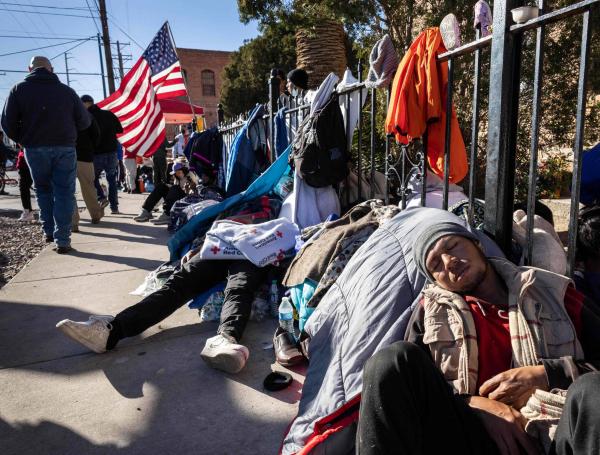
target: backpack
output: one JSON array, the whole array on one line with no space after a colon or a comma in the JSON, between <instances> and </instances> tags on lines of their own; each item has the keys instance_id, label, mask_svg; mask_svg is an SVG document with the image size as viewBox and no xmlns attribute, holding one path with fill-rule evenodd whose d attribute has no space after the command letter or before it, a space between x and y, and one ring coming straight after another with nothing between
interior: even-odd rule
<instances>
[{"instance_id":1,"label":"backpack","mask_svg":"<svg viewBox=\"0 0 600 455\"><path fill-rule=\"evenodd\" d=\"M347 142L344 124L337 93L333 93L325 105L312 116L305 119L299 127L299 134L294 142L290 157L290 162L298 171L300 177L304 179L309 186L320 188L338 183L349 175L348 161Z\"/></svg>"}]
</instances>

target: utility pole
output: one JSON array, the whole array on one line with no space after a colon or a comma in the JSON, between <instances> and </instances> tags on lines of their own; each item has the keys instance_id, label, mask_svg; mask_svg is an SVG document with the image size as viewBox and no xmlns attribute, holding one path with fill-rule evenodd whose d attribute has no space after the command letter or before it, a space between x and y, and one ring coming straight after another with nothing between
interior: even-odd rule
<instances>
[{"instance_id":1,"label":"utility pole","mask_svg":"<svg viewBox=\"0 0 600 455\"><path fill-rule=\"evenodd\" d=\"M68 62L68 57L67 52L64 53L65 61L65 71L66 73L67 85L71 86L70 85L69 71Z\"/></svg>"},{"instance_id":2,"label":"utility pole","mask_svg":"<svg viewBox=\"0 0 600 455\"><path fill-rule=\"evenodd\" d=\"M100 17L101 24L102 28L102 35L106 62L108 81L109 91L111 95L115 90L115 85L113 64L109 33L105 0L98 0L98 6Z\"/></svg>"},{"instance_id":3,"label":"utility pole","mask_svg":"<svg viewBox=\"0 0 600 455\"><path fill-rule=\"evenodd\" d=\"M119 41L116 42L118 56L119 72L121 81L121 83L124 77L123 63L123 59L122 55Z\"/></svg>"}]
</instances>

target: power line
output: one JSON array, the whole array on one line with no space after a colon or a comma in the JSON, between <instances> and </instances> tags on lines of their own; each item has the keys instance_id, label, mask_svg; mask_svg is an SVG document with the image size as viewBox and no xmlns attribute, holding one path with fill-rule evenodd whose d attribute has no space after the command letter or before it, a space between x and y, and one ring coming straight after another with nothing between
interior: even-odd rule
<instances>
[{"instance_id":1,"label":"power line","mask_svg":"<svg viewBox=\"0 0 600 455\"><path fill-rule=\"evenodd\" d=\"M74 46L62 52L51 58L49 59L52 60L63 54L72 50L80 46L91 39L91 38L84 41L82 41Z\"/></svg>"},{"instance_id":2,"label":"power line","mask_svg":"<svg viewBox=\"0 0 600 455\"><path fill-rule=\"evenodd\" d=\"M14 6L27 7L34 7L50 9L76 10L81 10L85 11L86 8L82 7L66 7L52 6L37 4L30 4L32 3L26 4L18 3L2 2L6 5Z\"/></svg>"},{"instance_id":3,"label":"power line","mask_svg":"<svg viewBox=\"0 0 600 455\"><path fill-rule=\"evenodd\" d=\"M12 52L10 53L0 54L0 57L3 57L18 54L34 51L48 48L60 46L72 43L81 41L79 45L84 43L85 42L90 40L90 38L87 38L83 40L73 40L60 43L34 48L18 51ZM63 53L59 54L60 55Z\"/></svg>"},{"instance_id":4,"label":"power line","mask_svg":"<svg viewBox=\"0 0 600 455\"><path fill-rule=\"evenodd\" d=\"M4 35L0 35L0 38L4 38L25 39L33 39L56 40L68 40L85 39L89 39L86 37L81 37L73 36L69 37L45 36L26 36Z\"/></svg>"},{"instance_id":5,"label":"power line","mask_svg":"<svg viewBox=\"0 0 600 455\"><path fill-rule=\"evenodd\" d=\"M16 12L23 13L32 13L48 15L67 17L72 17L89 18L93 19L98 17L91 16L81 15L62 13L41 12L37 12L29 10L20 10L4 8L0 8L0 11ZM20 6L24 6L26 5L22 5Z\"/></svg>"},{"instance_id":6,"label":"power line","mask_svg":"<svg viewBox=\"0 0 600 455\"><path fill-rule=\"evenodd\" d=\"M89 3L88 0L85 0L85 2L87 6L91 16L93 16L93 13ZM93 20L93 21L96 28L98 34L101 34L100 29L97 23L96 19Z\"/></svg>"},{"instance_id":7,"label":"power line","mask_svg":"<svg viewBox=\"0 0 600 455\"><path fill-rule=\"evenodd\" d=\"M1 69L0 68L0 72L15 73L30 73L30 71L22 70ZM98 73L91 73L83 72L71 73L71 72L68 74L74 75L95 76L99 76L102 74ZM61 72L54 72L54 74L65 74L67 73Z\"/></svg>"}]
</instances>

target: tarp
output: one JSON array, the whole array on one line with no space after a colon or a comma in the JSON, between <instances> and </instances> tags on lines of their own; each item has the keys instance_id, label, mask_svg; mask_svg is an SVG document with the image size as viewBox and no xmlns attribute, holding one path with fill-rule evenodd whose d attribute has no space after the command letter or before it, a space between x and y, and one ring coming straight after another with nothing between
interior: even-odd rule
<instances>
[{"instance_id":1,"label":"tarp","mask_svg":"<svg viewBox=\"0 0 600 455\"><path fill-rule=\"evenodd\" d=\"M264 195L270 192L281 178L288 166L288 159L291 148L290 145L265 172L260 176L244 191L228 198L217 204L211 206L196 215L185 225L169 240L168 245L172 261L180 259L186 251L187 246L191 243L204 226L212 222L219 214L235 205L246 202Z\"/></svg>"},{"instance_id":2,"label":"tarp","mask_svg":"<svg viewBox=\"0 0 600 455\"><path fill-rule=\"evenodd\" d=\"M188 123L192 121L194 115L199 116L204 115L204 108L193 104L191 108L189 103L184 102L173 99L158 100L166 123L173 124ZM193 112L191 111L193 106Z\"/></svg>"}]
</instances>

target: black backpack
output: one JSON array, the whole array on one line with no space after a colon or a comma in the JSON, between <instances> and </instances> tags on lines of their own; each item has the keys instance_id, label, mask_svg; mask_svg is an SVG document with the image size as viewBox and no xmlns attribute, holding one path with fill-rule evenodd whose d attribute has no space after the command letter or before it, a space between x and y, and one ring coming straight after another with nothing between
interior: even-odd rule
<instances>
[{"instance_id":1,"label":"black backpack","mask_svg":"<svg viewBox=\"0 0 600 455\"><path fill-rule=\"evenodd\" d=\"M346 134L342 115L338 100L338 95L334 92L323 108L318 111L312 116L304 120L299 127L299 133L294 142L290 157L290 161L298 171L299 175L312 187L324 187L338 183L347 177L349 173L348 163L349 159L347 149Z\"/></svg>"}]
</instances>

